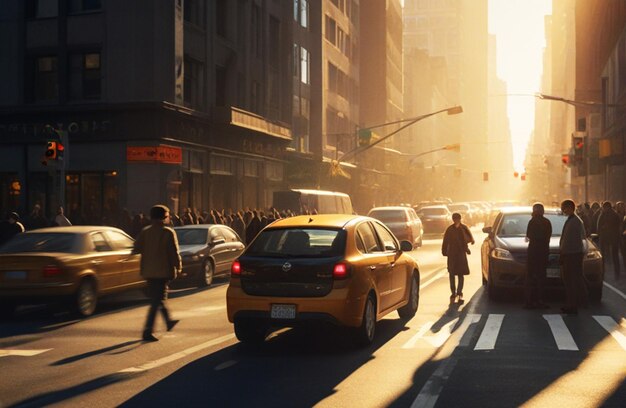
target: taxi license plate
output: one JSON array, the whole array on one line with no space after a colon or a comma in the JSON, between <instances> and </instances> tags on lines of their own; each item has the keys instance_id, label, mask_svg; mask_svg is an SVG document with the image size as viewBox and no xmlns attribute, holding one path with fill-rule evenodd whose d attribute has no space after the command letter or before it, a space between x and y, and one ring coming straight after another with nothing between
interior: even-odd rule
<instances>
[{"instance_id":1,"label":"taxi license plate","mask_svg":"<svg viewBox=\"0 0 626 408\"><path fill-rule=\"evenodd\" d=\"M558 268L548 268L546 272L547 272L546 274L547 278L560 278L561 274L560 273L560 269Z\"/></svg>"},{"instance_id":2,"label":"taxi license plate","mask_svg":"<svg viewBox=\"0 0 626 408\"><path fill-rule=\"evenodd\" d=\"M4 278L8 280L22 280L26 279L27 273L26 275L26 271L6 271L4 274Z\"/></svg>"},{"instance_id":3,"label":"taxi license plate","mask_svg":"<svg viewBox=\"0 0 626 408\"><path fill-rule=\"evenodd\" d=\"M295 319L296 315L296 305L276 304L271 305L271 319Z\"/></svg>"}]
</instances>

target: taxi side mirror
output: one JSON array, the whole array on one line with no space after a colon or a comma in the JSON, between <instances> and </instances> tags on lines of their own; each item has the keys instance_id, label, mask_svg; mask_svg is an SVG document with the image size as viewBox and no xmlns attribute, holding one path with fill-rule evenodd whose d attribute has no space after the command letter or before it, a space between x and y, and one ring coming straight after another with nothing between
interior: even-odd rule
<instances>
[{"instance_id":1,"label":"taxi side mirror","mask_svg":"<svg viewBox=\"0 0 626 408\"><path fill-rule=\"evenodd\" d=\"M409 252L412 251L413 247L413 246L410 241L404 240L400 242L400 247L401 251L405 252Z\"/></svg>"},{"instance_id":2,"label":"taxi side mirror","mask_svg":"<svg viewBox=\"0 0 626 408\"><path fill-rule=\"evenodd\" d=\"M482 232L488 234L492 234L493 230L494 229L490 226L482 228Z\"/></svg>"}]
</instances>

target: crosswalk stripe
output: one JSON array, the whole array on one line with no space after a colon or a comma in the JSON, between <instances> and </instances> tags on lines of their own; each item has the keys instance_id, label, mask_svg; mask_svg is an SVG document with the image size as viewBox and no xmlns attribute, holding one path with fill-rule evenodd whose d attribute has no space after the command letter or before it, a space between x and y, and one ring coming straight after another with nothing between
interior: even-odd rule
<instances>
[{"instance_id":1,"label":"crosswalk stripe","mask_svg":"<svg viewBox=\"0 0 626 408\"><path fill-rule=\"evenodd\" d=\"M565 350L578 351L579 349L572 336L564 321L562 316L557 314L550 315L543 315L544 319L548 322L549 325L556 343L559 350Z\"/></svg>"},{"instance_id":2,"label":"crosswalk stripe","mask_svg":"<svg viewBox=\"0 0 626 408\"><path fill-rule=\"evenodd\" d=\"M593 316L594 319L615 339L625 351L626 349L626 336L620 332L620 328L626 328L626 321L623 319L621 319L621 324L618 324L614 319L609 316Z\"/></svg>"},{"instance_id":3,"label":"crosswalk stripe","mask_svg":"<svg viewBox=\"0 0 626 408\"><path fill-rule=\"evenodd\" d=\"M476 344L474 350L493 350L504 318L504 314L489 314L487 321L481 335Z\"/></svg>"},{"instance_id":4,"label":"crosswalk stripe","mask_svg":"<svg viewBox=\"0 0 626 408\"><path fill-rule=\"evenodd\" d=\"M52 350L52 349L29 350L4 349L6 350L0 350L0 357L13 356L23 356L28 357L38 355L46 352Z\"/></svg>"}]
</instances>

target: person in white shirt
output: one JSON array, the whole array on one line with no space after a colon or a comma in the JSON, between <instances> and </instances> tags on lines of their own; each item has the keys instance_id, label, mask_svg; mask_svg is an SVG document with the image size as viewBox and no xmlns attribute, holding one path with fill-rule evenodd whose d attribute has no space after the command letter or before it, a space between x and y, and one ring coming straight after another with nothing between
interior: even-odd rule
<instances>
[{"instance_id":1,"label":"person in white shirt","mask_svg":"<svg viewBox=\"0 0 626 408\"><path fill-rule=\"evenodd\" d=\"M69 220L64 214L64 210L62 206L58 206L57 214L54 220L55 224L59 226L71 226L72 224Z\"/></svg>"}]
</instances>

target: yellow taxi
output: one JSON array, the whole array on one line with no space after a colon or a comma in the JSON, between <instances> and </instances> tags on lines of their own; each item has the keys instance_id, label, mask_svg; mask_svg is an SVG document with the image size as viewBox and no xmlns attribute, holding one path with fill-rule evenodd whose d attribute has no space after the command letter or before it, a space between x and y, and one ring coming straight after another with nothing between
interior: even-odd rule
<instances>
[{"instance_id":1,"label":"yellow taxi","mask_svg":"<svg viewBox=\"0 0 626 408\"><path fill-rule=\"evenodd\" d=\"M411 319L418 309L420 273L416 261L405 252L412 250L412 244L407 241L400 242L380 221L367 217L351 215L310 215L278 220L263 230L232 265L230 284L227 293L227 308L229 321L234 324L236 337L243 342L263 342L270 329L294 326L306 321L321 320L351 328L358 343L364 345L370 344L374 338L376 322L396 309L402 318Z\"/></svg>"}]
</instances>

